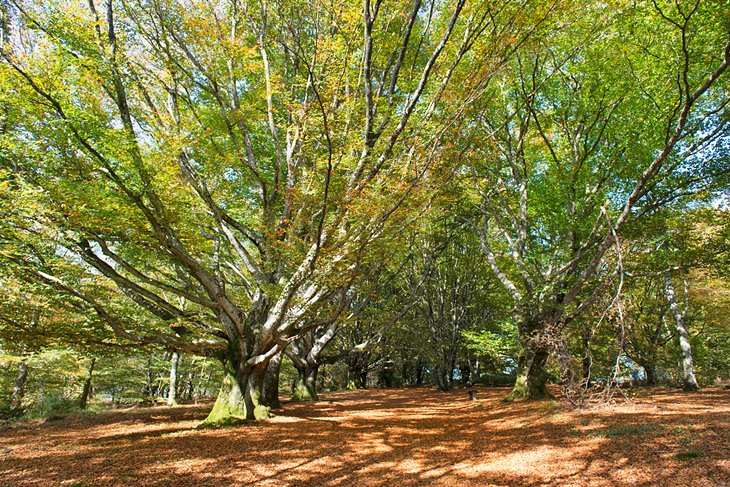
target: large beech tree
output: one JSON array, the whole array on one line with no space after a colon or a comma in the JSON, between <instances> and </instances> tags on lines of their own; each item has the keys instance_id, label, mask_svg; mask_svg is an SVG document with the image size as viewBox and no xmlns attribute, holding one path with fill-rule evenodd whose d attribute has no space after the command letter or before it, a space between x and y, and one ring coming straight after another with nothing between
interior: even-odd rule
<instances>
[{"instance_id":1,"label":"large beech tree","mask_svg":"<svg viewBox=\"0 0 730 487\"><path fill-rule=\"evenodd\" d=\"M511 297L522 349L512 398L535 398L547 395L545 366L549 357L555 353L561 365L564 386L570 387L570 356L563 337L566 327L606 291L619 289L623 271L620 248L620 230L638 223L658 209L707 191L727 167L728 79L726 71L730 60L730 41L726 23L727 7L717 2L675 1L588 3L581 12L564 16L564 24L548 36L537 38L519 54L470 113L472 122L459 133L471 174L467 176L477 190L474 226L489 266Z\"/></svg>"},{"instance_id":2,"label":"large beech tree","mask_svg":"<svg viewBox=\"0 0 730 487\"><path fill-rule=\"evenodd\" d=\"M392 228L408 224L409 210L423 190L422 181L450 141L444 139L445 129L459 121L465 94L451 82L465 77L464 59L485 78L497 70L544 21L549 5L500 1L327 2L290 0L273 1L71 0L56 2L10 0L3 3L2 68L2 168L10 184L35 188L43 212L5 229L3 242L15 250L3 253L4 261L28 278L55 290L76 306L95 312L125 344L160 344L169 349L219 357L227 373L210 421L233 415L251 418L269 415L259 400L267 363L306 330L332 320L344 307L344 291L374 242ZM112 284L122 293L111 300L96 291ZM36 251L39 245L56 255L51 263Z\"/></svg>"}]
</instances>

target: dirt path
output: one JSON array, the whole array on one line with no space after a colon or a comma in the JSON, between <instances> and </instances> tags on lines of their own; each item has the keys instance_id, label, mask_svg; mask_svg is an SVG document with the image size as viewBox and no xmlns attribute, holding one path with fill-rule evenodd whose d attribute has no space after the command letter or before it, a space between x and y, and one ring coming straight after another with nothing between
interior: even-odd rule
<instances>
[{"instance_id":1,"label":"dirt path","mask_svg":"<svg viewBox=\"0 0 730 487\"><path fill-rule=\"evenodd\" d=\"M338 392L315 404L289 404L271 421L218 430L197 431L191 429L205 417L207 408L190 406L136 410L70 418L0 431L0 485L189 485L328 486L332 485L383 486L440 485L447 486L524 485L642 485L713 486L730 485L730 390L707 390L693 394L658 390L653 397L639 397L632 403L591 411L565 412L554 402L502 403L506 389L481 389L476 402L469 402L463 389L444 394L425 389Z\"/></svg>"}]
</instances>

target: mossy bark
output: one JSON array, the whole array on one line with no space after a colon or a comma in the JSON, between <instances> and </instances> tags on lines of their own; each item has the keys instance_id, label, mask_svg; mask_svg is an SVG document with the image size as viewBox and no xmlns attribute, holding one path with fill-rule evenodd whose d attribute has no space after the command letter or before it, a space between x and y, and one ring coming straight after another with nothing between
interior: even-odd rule
<instances>
[{"instance_id":1,"label":"mossy bark","mask_svg":"<svg viewBox=\"0 0 730 487\"><path fill-rule=\"evenodd\" d=\"M235 377L228 371L226 371L220 390L213 408L204 421L204 424L220 424L232 418L246 419L246 414L242 391Z\"/></svg>"},{"instance_id":2,"label":"mossy bark","mask_svg":"<svg viewBox=\"0 0 730 487\"><path fill-rule=\"evenodd\" d=\"M549 354L548 349L543 348L525 350L524 354L519 359L516 382L512 390L506 399L508 400L527 399L540 399L553 397L547 388L547 380L548 376L545 368Z\"/></svg>"},{"instance_id":3,"label":"mossy bark","mask_svg":"<svg viewBox=\"0 0 730 487\"><path fill-rule=\"evenodd\" d=\"M279 399L279 381L282 358L284 354L280 352L271 359L266 369L264 377L262 403L272 409L280 409L281 405Z\"/></svg>"},{"instance_id":4,"label":"mossy bark","mask_svg":"<svg viewBox=\"0 0 730 487\"><path fill-rule=\"evenodd\" d=\"M226 424L232 420L261 420L270 417L270 408L262 403L263 378L266 365L260 365L253 366L243 366L235 376L231 370L227 367L217 399L211 411L204 421L204 425Z\"/></svg>"},{"instance_id":5,"label":"mossy bark","mask_svg":"<svg viewBox=\"0 0 730 487\"><path fill-rule=\"evenodd\" d=\"M292 398L293 401L314 401L318 400L317 388L316 387L319 365L309 365L302 369L298 369L298 377L293 389Z\"/></svg>"}]
</instances>

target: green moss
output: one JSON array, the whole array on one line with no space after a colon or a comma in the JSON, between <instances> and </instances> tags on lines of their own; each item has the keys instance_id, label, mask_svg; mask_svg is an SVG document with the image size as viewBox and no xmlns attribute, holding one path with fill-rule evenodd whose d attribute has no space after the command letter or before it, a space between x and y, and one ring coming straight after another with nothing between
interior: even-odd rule
<instances>
[{"instance_id":1,"label":"green moss","mask_svg":"<svg viewBox=\"0 0 730 487\"><path fill-rule=\"evenodd\" d=\"M272 417L272 415L270 412L270 408L267 406L261 405L259 405L254 408L254 418L257 420L263 420Z\"/></svg>"},{"instance_id":2,"label":"green moss","mask_svg":"<svg viewBox=\"0 0 730 487\"><path fill-rule=\"evenodd\" d=\"M296 387L292 395L291 400L294 401L312 401L317 399L314 397L309 389L303 384L299 382Z\"/></svg>"},{"instance_id":3,"label":"green moss","mask_svg":"<svg viewBox=\"0 0 730 487\"><path fill-rule=\"evenodd\" d=\"M207 418L194 429L199 430L214 429L240 426L248 423L245 417L241 417L227 416L229 417L224 417L216 421L211 421Z\"/></svg>"}]
</instances>

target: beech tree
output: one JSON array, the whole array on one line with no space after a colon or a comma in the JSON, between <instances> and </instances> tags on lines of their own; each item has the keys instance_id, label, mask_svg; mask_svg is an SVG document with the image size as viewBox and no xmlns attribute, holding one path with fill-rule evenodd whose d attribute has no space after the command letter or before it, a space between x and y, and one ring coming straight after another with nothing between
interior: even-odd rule
<instances>
[{"instance_id":1,"label":"beech tree","mask_svg":"<svg viewBox=\"0 0 730 487\"><path fill-rule=\"evenodd\" d=\"M44 211L6 234L21 251L4 256L23 275L64 295L68 301L97 314L123 343L158 344L170 350L219 357L226 371L223 388L208 419L213 422L231 415L249 418L267 417L268 409L260 402L265 370L269 361L316 323L304 319L338 298L372 244L394 225L407 225L410 204L423 187L421 183L446 143L444 129L459 120L461 91L450 92L453 79L464 77L466 57L478 63L483 76L495 71L544 20L549 6L503 2L467 2L357 3L215 1L105 0L48 2L11 0L4 8L2 51L2 165L8 178L36 189ZM64 264L52 265L27 250L40 239ZM122 295L103 299L95 289L116 287Z\"/></svg>"},{"instance_id":2,"label":"beech tree","mask_svg":"<svg viewBox=\"0 0 730 487\"><path fill-rule=\"evenodd\" d=\"M707 191L727 173L727 156L724 146L727 130L728 80L726 71L730 60L730 38L721 18L726 9L715 2L591 3L565 17L560 28L523 49L470 113L472 124L458 132L476 193L478 218L473 219L486 261L511 298L521 344L517 381L510 398L535 398L547 396L545 365L553 353L561 364L564 387L570 387L570 355L564 339L565 328L602 294L619 286L622 276L620 232L661 208Z\"/></svg>"}]
</instances>

